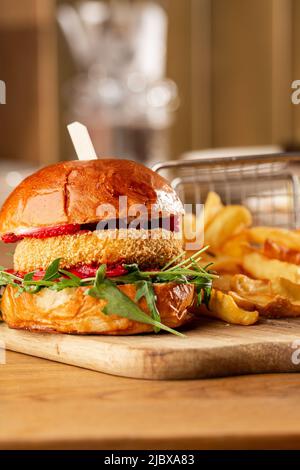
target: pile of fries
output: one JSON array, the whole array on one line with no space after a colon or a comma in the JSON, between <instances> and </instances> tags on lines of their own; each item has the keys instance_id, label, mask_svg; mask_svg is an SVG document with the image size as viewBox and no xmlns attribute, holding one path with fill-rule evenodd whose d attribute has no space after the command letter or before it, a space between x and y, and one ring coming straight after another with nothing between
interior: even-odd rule
<instances>
[{"instance_id":1,"label":"pile of fries","mask_svg":"<svg viewBox=\"0 0 300 470\"><path fill-rule=\"evenodd\" d=\"M219 196L215 192L210 192L205 203L204 220L204 232L205 244L210 247L201 261L202 266L213 261L213 269L218 272L219 278L214 281L212 293L208 309L202 306L202 313L221 319L231 324L250 325L256 323L260 316L272 318L295 317L300 316L300 231L268 227L253 227L251 214L246 207L239 205L224 206Z\"/></svg>"}]
</instances>

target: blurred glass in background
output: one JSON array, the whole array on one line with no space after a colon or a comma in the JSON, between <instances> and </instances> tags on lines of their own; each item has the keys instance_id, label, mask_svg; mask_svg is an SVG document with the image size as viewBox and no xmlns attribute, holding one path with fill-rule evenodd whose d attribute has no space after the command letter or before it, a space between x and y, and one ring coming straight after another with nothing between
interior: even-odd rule
<instances>
[{"instance_id":1,"label":"blurred glass in background","mask_svg":"<svg viewBox=\"0 0 300 470\"><path fill-rule=\"evenodd\" d=\"M200 157L219 148L223 153L263 151L267 149L298 148L300 140L300 106L291 104L292 81L300 78L300 57L297 46L300 40L300 0L258 0L0 0L0 80L6 81L7 103L0 106L0 201L33 168L76 157L66 129L67 122L78 120L88 126L99 156L115 155L121 158L132 158L147 164L169 159Z\"/></svg>"},{"instance_id":2,"label":"blurred glass in background","mask_svg":"<svg viewBox=\"0 0 300 470\"><path fill-rule=\"evenodd\" d=\"M64 87L64 97L67 101L67 111L65 115L68 122L75 120L83 121L89 128L94 145L99 156L112 155L135 160L147 164L159 160L164 160L169 156L168 139L168 130L173 120L174 113L178 106L178 91L175 82L166 78L166 56L168 21L167 15L162 7L152 2L136 4L124 0L107 3L100 1L82 1L73 5L64 3L58 7L57 14L58 21L67 43L76 67L75 75Z\"/></svg>"}]
</instances>

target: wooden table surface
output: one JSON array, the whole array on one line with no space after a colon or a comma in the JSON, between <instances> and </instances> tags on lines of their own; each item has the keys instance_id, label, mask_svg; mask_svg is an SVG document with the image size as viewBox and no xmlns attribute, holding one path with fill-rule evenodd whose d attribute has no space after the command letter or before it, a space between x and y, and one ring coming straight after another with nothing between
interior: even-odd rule
<instances>
[{"instance_id":1,"label":"wooden table surface","mask_svg":"<svg viewBox=\"0 0 300 470\"><path fill-rule=\"evenodd\" d=\"M15 353L7 352L7 363L0 366L0 449L175 449L300 448L300 374L262 375L191 381L150 381L120 378Z\"/></svg>"}]
</instances>

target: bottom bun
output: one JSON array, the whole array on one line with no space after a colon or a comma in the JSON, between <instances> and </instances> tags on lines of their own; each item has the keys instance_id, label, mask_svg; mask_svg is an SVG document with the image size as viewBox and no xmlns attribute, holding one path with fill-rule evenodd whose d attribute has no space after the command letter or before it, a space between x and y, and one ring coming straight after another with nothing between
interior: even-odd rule
<instances>
[{"instance_id":1,"label":"bottom bun","mask_svg":"<svg viewBox=\"0 0 300 470\"><path fill-rule=\"evenodd\" d=\"M86 288L82 287L76 288L67 288L59 292L54 291L46 288L35 294L26 293L16 296L17 289L9 284L5 290L2 298L1 309L3 320L12 328L50 332L81 334L127 335L154 331L153 327L149 325L118 316L118 312L113 315L106 315L103 311L107 301L97 299L85 294ZM194 302L194 286L190 284L182 284L167 283L153 285L157 300L157 307L160 314L162 323L172 328L180 327L192 317L188 310ZM134 301L136 289L134 283L118 287L120 290ZM139 306L144 312L149 313L145 300L141 299Z\"/></svg>"}]
</instances>

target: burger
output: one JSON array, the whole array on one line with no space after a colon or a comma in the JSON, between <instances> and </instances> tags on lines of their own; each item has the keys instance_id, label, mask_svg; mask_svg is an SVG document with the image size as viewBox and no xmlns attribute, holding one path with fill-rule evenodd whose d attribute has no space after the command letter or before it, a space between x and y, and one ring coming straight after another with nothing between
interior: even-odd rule
<instances>
[{"instance_id":1,"label":"burger","mask_svg":"<svg viewBox=\"0 0 300 470\"><path fill-rule=\"evenodd\" d=\"M13 191L4 204L0 213L0 235L3 243L17 243L13 259L13 269L1 268L0 273L2 319L12 328L36 331L81 334L99 334L118 335L142 333L164 330L178 334L174 329L188 322L196 305L208 301L212 279L211 273L199 267L197 262L201 253L186 260L183 248L181 222L183 206L176 193L164 178L151 170L132 161L112 159L63 162L43 168L27 178Z\"/></svg>"}]
</instances>

